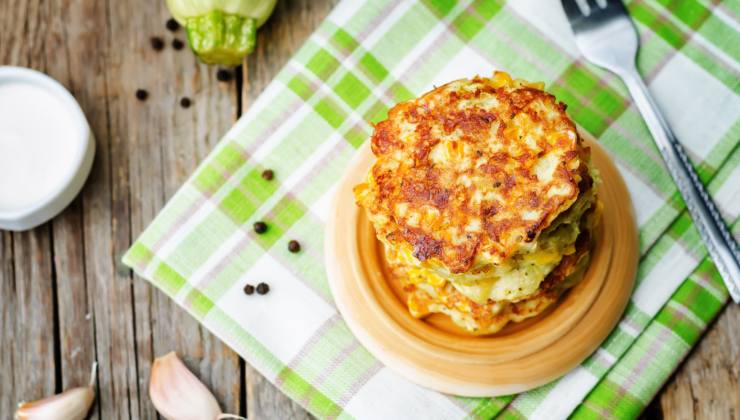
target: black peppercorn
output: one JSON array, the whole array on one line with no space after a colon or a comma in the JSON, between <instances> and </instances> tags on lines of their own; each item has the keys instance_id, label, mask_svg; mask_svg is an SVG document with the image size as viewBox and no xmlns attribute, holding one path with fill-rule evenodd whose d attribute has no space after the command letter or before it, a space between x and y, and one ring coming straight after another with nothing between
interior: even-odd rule
<instances>
[{"instance_id":1,"label":"black peppercorn","mask_svg":"<svg viewBox=\"0 0 740 420\"><path fill-rule=\"evenodd\" d=\"M141 101L145 101L148 97L148 93L146 90L142 89L137 89L135 93L136 98Z\"/></svg>"},{"instance_id":2,"label":"black peppercorn","mask_svg":"<svg viewBox=\"0 0 740 420\"><path fill-rule=\"evenodd\" d=\"M274 171L270 169L266 169L268 170L264 170L261 175L264 180L272 180L274 177Z\"/></svg>"},{"instance_id":3,"label":"black peppercorn","mask_svg":"<svg viewBox=\"0 0 740 420\"><path fill-rule=\"evenodd\" d=\"M296 253L300 251L301 247L299 242L295 240L290 240L288 244L288 250L293 253Z\"/></svg>"},{"instance_id":4,"label":"black peppercorn","mask_svg":"<svg viewBox=\"0 0 740 420\"><path fill-rule=\"evenodd\" d=\"M217 80L221 81L222 82L227 82L231 80L232 76L231 72L225 69L219 69L216 74Z\"/></svg>"},{"instance_id":5,"label":"black peppercorn","mask_svg":"<svg viewBox=\"0 0 740 420\"><path fill-rule=\"evenodd\" d=\"M189 108L191 105L191 101L188 97L184 97L180 99L180 104L182 108Z\"/></svg>"},{"instance_id":6,"label":"black peppercorn","mask_svg":"<svg viewBox=\"0 0 740 420\"><path fill-rule=\"evenodd\" d=\"M166 28L172 32L177 31L180 25L179 24L174 18L171 18L166 21Z\"/></svg>"},{"instance_id":7,"label":"black peppercorn","mask_svg":"<svg viewBox=\"0 0 740 420\"><path fill-rule=\"evenodd\" d=\"M266 232L268 227L267 228L267 224L261 221L257 221L259 222L255 222L253 226L254 230L257 234L261 234Z\"/></svg>"},{"instance_id":8,"label":"black peppercorn","mask_svg":"<svg viewBox=\"0 0 740 420\"><path fill-rule=\"evenodd\" d=\"M255 289L254 285L248 284L246 285L245 285L243 290L246 295L251 295L254 293Z\"/></svg>"},{"instance_id":9,"label":"black peppercorn","mask_svg":"<svg viewBox=\"0 0 740 420\"><path fill-rule=\"evenodd\" d=\"M172 42L172 47L176 50L181 50L184 46L184 42L179 39L174 39Z\"/></svg>"},{"instance_id":10,"label":"black peppercorn","mask_svg":"<svg viewBox=\"0 0 740 420\"><path fill-rule=\"evenodd\" d=\"M270 286L265 283L259 283L256 288L257 293L261 295L264 295L268 293L270 289L269 287Z\"/></svg>"},{"instance_id":11,"label":"black peppercorn","mask_svg":"<svg viewBox=\"0 0 740 420\"><path fill-rule=\"evenodd\" d=\"M165 44L162 38L154 36L156 37L150 37L150 43L152 48L156 51L160 51L164 48Z\"/></svg>"}]
</instances>

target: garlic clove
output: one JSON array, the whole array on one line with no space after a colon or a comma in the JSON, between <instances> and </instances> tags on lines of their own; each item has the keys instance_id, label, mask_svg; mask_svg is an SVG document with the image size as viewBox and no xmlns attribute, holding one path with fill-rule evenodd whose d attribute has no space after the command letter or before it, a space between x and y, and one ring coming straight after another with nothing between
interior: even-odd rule
<instances>
[{"instance_id":1,"label":"garlic clove","mask_svg":"<svg viewBox=\"0 0 740 420\"><path fill-rule=\"evenodd\" d=\"M97 363L93 363L90 382L88 386L73 388L59 394L39 400L31 402L21 402L18 406L15 415L15 420L84 420L92 404L95 396L93 388L96 374Z\"/></svg>"},{"instance_id":2,"label":"garlic clove","mask_svg":"<svg viewBox=\"0 0 740 420\"><path fill-rule=\"evenodd\" d=\"M79 420L84 419L92 404L94 397L94 393L90 387L77 387L64 392L60 394L36 401L28 403L24 402L19 404L18 408L15 414L16 420Z\"/></svg>"},{"instance_id":3,"label":"garlic clove","mask_svg":"<svg viewBox=\"0 0 740 420\"><path fill-rule=\"evenodd\" d=\"M152 368L149 387L150 399L160 414L170 420L216 420L222 413L214 396L203 384L182 362L173 351L166 355L155 359Z\"/></svg>"}]
</instances>

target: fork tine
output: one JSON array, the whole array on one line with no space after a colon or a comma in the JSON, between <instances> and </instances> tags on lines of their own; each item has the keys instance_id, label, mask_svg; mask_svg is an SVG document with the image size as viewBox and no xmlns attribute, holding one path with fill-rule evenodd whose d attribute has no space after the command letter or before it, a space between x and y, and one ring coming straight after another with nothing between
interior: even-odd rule
<instances>
[{"instance_id":1,"label":"fork tine","mask_svg":"<svg viewBox=\"0 0 740 420\"><path fill-rule=\"evenodd\" d=\"M611 9L628 15L628 12L622 0L601 0L606 3L606 7L602 10L607 10Z\"/></svg>"},{"instance_id":2,"label":"fork tine","mask_svg":"<svg viewBox=\"0 0 740 420\"><path fill-rule=\"evenodd\" d=\"M568 19L570 22L574 22L584 17L579 6L575 0L561 0L561 3Z\"/></svg>"}]
</instances>

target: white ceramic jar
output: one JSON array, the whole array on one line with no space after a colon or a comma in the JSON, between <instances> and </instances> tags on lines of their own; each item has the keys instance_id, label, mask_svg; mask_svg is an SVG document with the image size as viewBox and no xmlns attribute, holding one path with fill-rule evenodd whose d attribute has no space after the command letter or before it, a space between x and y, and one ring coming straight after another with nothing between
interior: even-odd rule
<instances>
[{"instance_id":1,"label":"white ceramic jar","mask_svg":"<svg viewBox=\"0 0 740 420\"><path fill-rule=\"evenodd\" d=\"M0 66L0 229L20 231L30 229L47 221L62 211L80 191L91 169L95 151L95 141L87 121L80 107L72 95L59 83L45 74L26 68L6 66Z\"/></svg>"}]
</instances>

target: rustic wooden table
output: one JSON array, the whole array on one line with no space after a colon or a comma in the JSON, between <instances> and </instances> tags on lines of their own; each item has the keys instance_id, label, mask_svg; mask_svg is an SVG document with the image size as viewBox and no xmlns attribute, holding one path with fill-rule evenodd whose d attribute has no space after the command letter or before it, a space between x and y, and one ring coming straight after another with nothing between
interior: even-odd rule
<instances>
[{"instance_id":1,"label":"rustic wooden table","mask_svg":"<svg viewBox=\"0 0 740 420\"><path fill-rule=\"evenodd\" d=\"M0 232L0 416L7 419L19 400L33 400L86 382L92 360L99 361L97 402L92 411L92 418L154 418L157 414L148 398L147 387L152 358L175 349L190 367L214 392L225 410L255 419L310 417L164 295L120 264L120 257L235 120L246 110L276 73L338 1L280 0L272 19L260 30L258 47L231 82L218 82L215 68L199 64L188 50L174 50L171 40L184 40L183 30L173 33L164 28L169 15L162 0L0 0L0 64L26 66L44 71L64 84L78 99L97 137L97 154L92 173L81 195L56 219L32 231L20 233ZM663 414L668 418L728 418L740 415L740 308L732 304L726 308L699 345L646 411L647 415ZM167 44L163 52L154 51L150 45L151 36L161 36ZM146 101L137 101L135 90L146 89L150 94ZM192 107L184 109L178 103L183 96L192 99Z\"/></svg>"}]
</instances>

